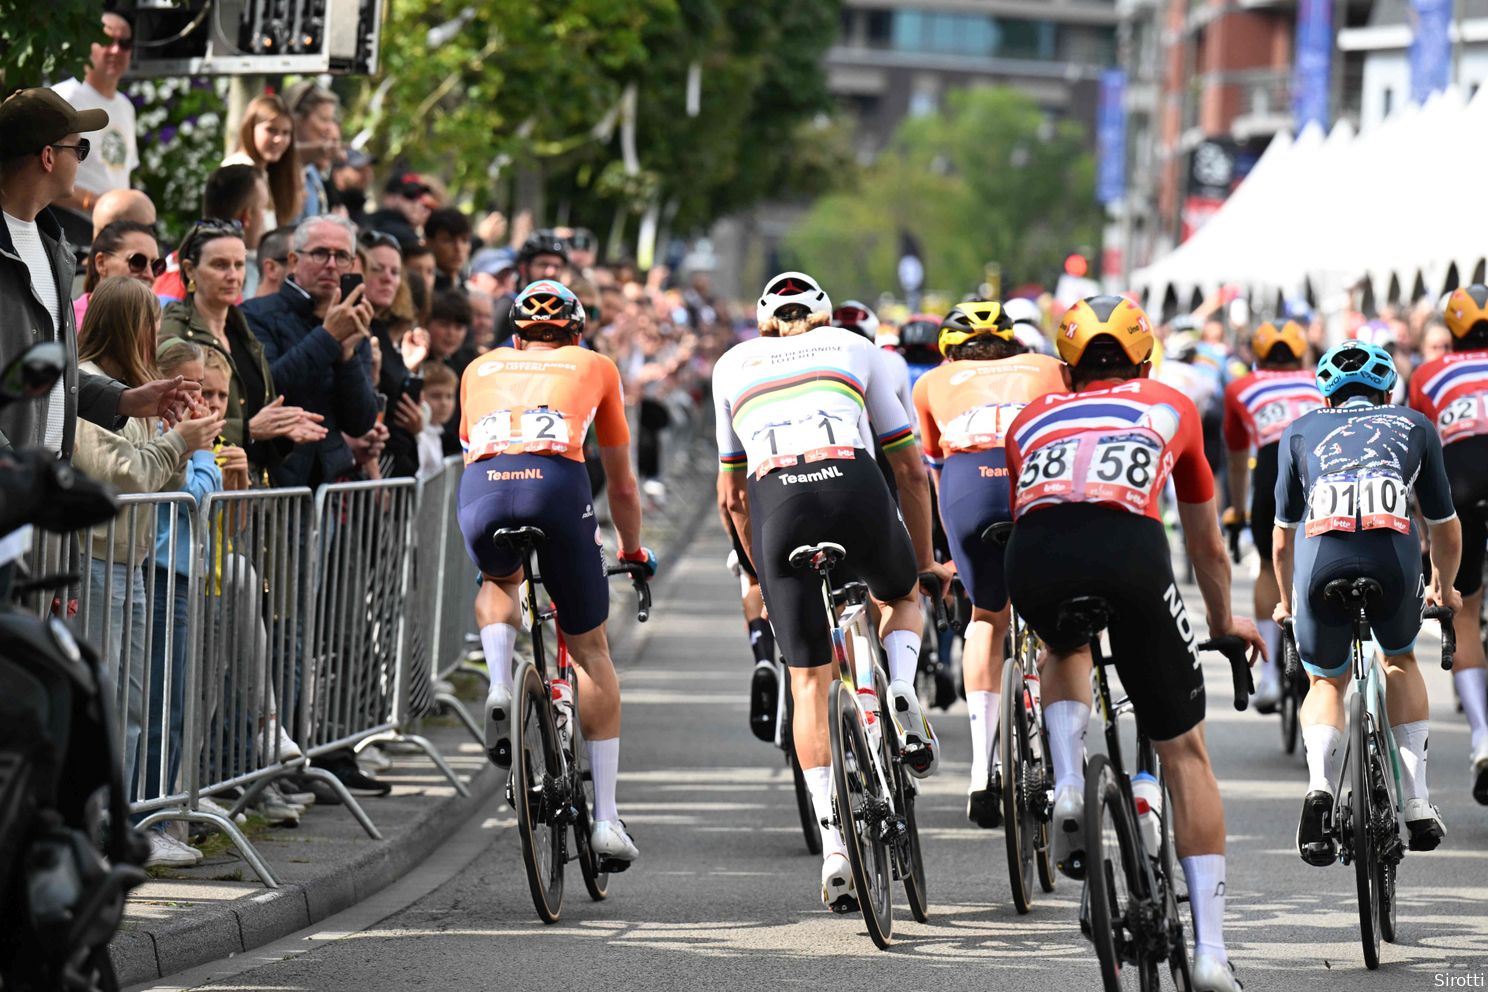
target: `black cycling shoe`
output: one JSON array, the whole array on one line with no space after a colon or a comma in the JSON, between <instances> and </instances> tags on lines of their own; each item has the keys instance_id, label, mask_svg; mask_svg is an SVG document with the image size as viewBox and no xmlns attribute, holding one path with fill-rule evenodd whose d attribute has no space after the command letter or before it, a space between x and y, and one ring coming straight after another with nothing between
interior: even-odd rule
<instances>
[{"instance_id":1,"label":"black cycling shoe","mask_svg":"<svg viewBox=\"0 0 1488 992\"><path fill-rule=\"evenodd\" d=\"M993 773L985 789L971 791L968 796L967 813L969 821L984 829L993 829L1002 826L1002 786L1000 773Z\"/></svg>"},{"instance_id":2,"label":"black cycling shoe","mask_svg":"<svg viewBox=\"0 0 1488 992\"><path fill-rule=\"evenodd\" d=\"M780 687L776 666L770 662L761 660L755 664L750 691L750 727L755 736L762 741L772 744L775 740L776 720Z\"/></svg>"},{"instance_id":3,"label":"black cycling shoe","mask_svg":"<svg viewBox=\"0 0 1488 992\"><path fill-rule=\"evenodd\" d=\"M1333 817L1334 797L1326 790L1315 790L1308 793L1304 799L1297 835L1298 850L1303 860L1310 865L1321 867L1330 865L1337 859L1337 848L1335 839L1330 833Z\"/></svg>"}]
</instances>

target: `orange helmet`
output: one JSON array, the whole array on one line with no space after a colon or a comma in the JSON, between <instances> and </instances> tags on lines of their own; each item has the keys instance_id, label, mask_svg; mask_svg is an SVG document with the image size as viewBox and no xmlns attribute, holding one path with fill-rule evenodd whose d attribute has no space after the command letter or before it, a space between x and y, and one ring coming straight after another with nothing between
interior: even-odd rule
<instances>
[{"instance_id":1,"label":"orange helmet","mask_svg":"<svg viewBox=\"0 0 1488 992\"><path fill-rule=\"evenodd\" d=\"M1488 286L1478 283L1454 290L1450 295L1444 307L1444 321L1455 338L1463 338L1479 324L1488 320Z\"/></svg>"},{"instance_id":2,"label":"orange helmet","mask_svg":"<svg viewBox=\"0 0 1488 992\"><path fill-rule=\"evenodd\" d=\"M1101 336L1112 337L1135 365L1149 360L1155 344L1150 322L1142 308L1125 297L1112 295L1096 295L1080 300L1066 311L1060 324L1055 339L1059 355L1068 365L1077 366L1090 343Z\"/></svg>"},{"instance_id":3,"label":"orange helmet","mask_svg":"<svg viewBox=\"0 0 1488 992\"><path fill-rule=\"evenodd\" d=\"M1267 359L1278 344L1285 345L1295 359L1301 359L1306 353L1306 333L1303 327L1295 321L1287 320L1278 327L1275 323L1267 322L1260 325L1256 330L1252 338L1252 352L1257 360Z\"/></svg>"}]
</instances>

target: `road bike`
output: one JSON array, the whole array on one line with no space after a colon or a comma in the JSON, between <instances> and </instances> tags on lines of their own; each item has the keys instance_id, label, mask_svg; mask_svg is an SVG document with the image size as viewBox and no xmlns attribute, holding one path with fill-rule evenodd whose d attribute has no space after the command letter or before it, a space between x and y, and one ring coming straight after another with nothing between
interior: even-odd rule
<instances>
[{"instance_id":1,"label":"road bike","mask_svg":"<svg viewBox=\"0 0 1488 992\"><path fill-rule=\"evenodd\" d=\"M1373 578L1336 579L1324 586L1323 597L1348 611L1352 624L1351 666L1354 691L1348 701L1341 794L1326 832L1338 843L1341 863L1355 867L1361 939L1366 967L1372 971L1380 965L1381 941L1396 942L1396 875L1404 854L1399 749L1389 724L1386 702L1386 682L1368 644L1372 638L1368 613L1383 596L1382 586ZM1451 671L1455 650L1454 611L1446 607L1427 607L1422 618L1440 620L1442 641L1442 669ZM1300 667L1293 616L1283 621L1286 666L1289 671Z\"/></svg>"},{"instance_id":2,"label":"road bike","mask_svg":"<svg viewBox=\"0 0 1488 992\"><path fill-rule=\"evenodd\" d=\"M1072 864L1073 873L1085 879L1080 916L1082 928L1095 946L1106 992L1135 988L1150 990L1159 988L1159 967L1167 965L1173 985L1181 991L1191 988L1188 953L1179 906L1188 897L1178 893L1175 851L1168 790L1155 748L1137 723L1137 769L1157 779L1161 809L1138 803L1121 757L1119 716L1135 710L1129 697L1114 700L1106 671L1111 662L1101 650L1100 635L1116 614L1114 606L1099 596L1073 597L1060 606L1058 626L1090 643L1099 702L1108 752L1091 756L1087 765L1084 804L1084 835L1088 846L1083 859ZM1227 635L1198 643L1197 650L1221 652L1229 660L1233 677L1235 709L1243 711L1253 690L1247 661L1248 647L1243 638ZM1158 816L1156 851L1138 825Z\"/></svg>"},{"instance_id":3,"label":"road bike","mask_svg":"<svg viewBox=\"0 0 1488 992\"><path fill-rule=\"evenodd\" d=\"M551 603L540 604L536 593L543 580L533 567L533 556L546 537L538 527L527 526L495 530L493 537L496 546L516 552L524 562L524 619L532 635L532 660L522 660L513 674L511 737L512 768L507 797L515 809L524 866L535 909L545 923L557 922L562 908L566 862L577 860L589 895L597 902L608 897L609 875L626 870L628 863L600 857L590 846L593 783L582 742L577 678ZM651 602L647 570L643 563L624 562L605 568L608 575L629 574L638 597L637 620L648 620ZM553 620L556 633L556 674L550 677L542 627ZM573 851L567 846L570 828L573 836Z\"/></svg>"}]
</instances>

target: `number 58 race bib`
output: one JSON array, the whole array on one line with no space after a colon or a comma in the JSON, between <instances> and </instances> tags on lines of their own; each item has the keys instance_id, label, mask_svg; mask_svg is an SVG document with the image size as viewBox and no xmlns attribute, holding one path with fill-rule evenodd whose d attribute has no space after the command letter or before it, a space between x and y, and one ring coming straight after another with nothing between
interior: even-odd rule
<instances>
[{"instance_id":1,"label":"number 58 race bib","mask_svg":"<svg viewBox=\"0 0 1488 992\"><path fill-rule=\"evenodd\" d=\"M1060 440L1036 449L1027 455L1017 482L1017 501L1020 507L1038 502L1071 502L1114 503L1134 513L1144 514L1164 475L1163 444L1150 431L1136 431L1106 434L1089 433Z\"/></svg>"},{"instance_id":2,"label":"number 58 race bib","mask_svg":"<svg viewBox=\"0 0 1488 992\"><path fill-rule=\"evenodd\" d=\"M1308 538L1331 532L1353 532L1361 527L1365 530L1388 529L1404 534L1411 531L1406 487L1401 479L1390 474L1365 472L1357 474L1338 474L1322 477L1314 485L1309 495L1309 512L1305 532Z\"/></svg>"}]
</instances>

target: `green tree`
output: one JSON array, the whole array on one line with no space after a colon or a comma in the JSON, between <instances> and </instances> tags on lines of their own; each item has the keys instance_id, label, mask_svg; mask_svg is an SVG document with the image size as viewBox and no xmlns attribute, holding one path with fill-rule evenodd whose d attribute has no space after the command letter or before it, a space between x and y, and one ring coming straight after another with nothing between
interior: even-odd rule
<instances>
[{"instance_id":1,"label":"green tree","mask_svg":"<svg viewBox=\"0 0 1488 992\"><path fill-rule=\"evenodd\" d=\"M45 81L54 81L81 74L90 56L90 44L102 38L99 3L94 0L0 0L0 22L6 26L0 33L0 85L7 94L15 89L40 85Z\"/></svg>"},{"instance_id":2,"label":"green tree","mask_svg":"<svg viewBox=\"0 0 1488 992\"><path fill-rule=\"evenodd\" d=\"M1103 214L1093 195L1094 163L1078 123L1050 121L1032 100L1010 87L976 87L951 92L941 112L904 121L878 160L851 187L820 198L787 238L786 247L798 263L843 294L869 294L896 285L901 230L914 234L923 250L928 286L958 296L981 281L986 262L1000 264L1006 286L1029 281L1051 282L1071 245L1098 243Z\"/></svg>"}]
</instances>

